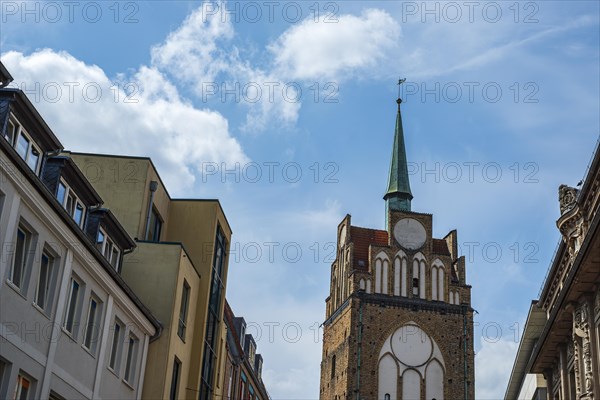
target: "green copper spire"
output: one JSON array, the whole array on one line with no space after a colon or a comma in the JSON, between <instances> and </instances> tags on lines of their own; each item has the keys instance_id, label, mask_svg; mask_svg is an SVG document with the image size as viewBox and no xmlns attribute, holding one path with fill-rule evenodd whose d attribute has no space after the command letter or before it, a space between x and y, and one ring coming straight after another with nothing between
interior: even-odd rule
<instances>
[{"instance_id":1,"label":"green copper spire","mask_svg":"<svg viewBox=\"0 0 600 400\"><path fill-rule=\"evenodd\" d=\"M389 181L387 191L384 197L386 204L387 211L411 211L411 201L413 198L410 187L404 138L400 106L402 101L399 97L397 100L398 107L395 130L391 161L389 175ZM399 85L405 81L400 79Z\"/></svg>"}]
</instances>

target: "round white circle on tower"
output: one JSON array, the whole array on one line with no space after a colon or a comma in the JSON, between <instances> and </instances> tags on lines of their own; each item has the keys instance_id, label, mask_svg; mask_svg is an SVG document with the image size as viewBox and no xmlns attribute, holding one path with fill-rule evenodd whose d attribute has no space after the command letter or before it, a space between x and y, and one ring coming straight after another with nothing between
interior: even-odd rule
<instances>
[{"instance_id":1,"label":"round white circle on tower","mask_svg":"<svg viewBox=\"0 0 600 400\"><path fill-rule=\"evenodd\" d=\"M416 250L422 247L426 240L426 232L424 227L418 220L411 218L403 218L396 223L393 230L394 236L399 244L403 247L410 250Z\"/></svg>"},{"instance_id":2,"label":"round white circle on tower","mask_svg":"<svg viewBox=\"0 0 600 400\"><path fill-rule=\"evenodd\" d=\"M433 353L433 344L429 336L417 326L408 324L398 329L391 337L391 346L394 354L400 362L410 367L419 367L429 361Z\"/></svg>"}]
</instances>

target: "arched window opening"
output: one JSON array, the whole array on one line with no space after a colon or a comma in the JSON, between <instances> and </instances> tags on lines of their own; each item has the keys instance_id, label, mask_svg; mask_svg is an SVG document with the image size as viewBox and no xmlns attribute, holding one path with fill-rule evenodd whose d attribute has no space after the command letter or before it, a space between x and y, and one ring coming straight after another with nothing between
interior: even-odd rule
<instances>
[{"instance_id":1,"label":"arched window opening","mask_svg":"<svg viewBox=\"0 0 600 400\"><path fill-rule=\"evenodd\" d=\"M444 269L440 268L438 272L439 274L439 282L438 286L439 292L439 296L438 296L440 301L444 301L445 299L445 276Z\"/></svg>"},{"instance_id":2,"label":"arched window opening","mask_svg":"<svg viewBox=\"0 0 600 400\"><path fill-rule=\"evenodd\" d=\"M437 267L432 267L431 271L432 279L432 290L431 294L432 296L432 300L437 300L438 298L437 279L436 280L437 272Z\"/></svg>"},{"instance_id":3,"label":"arched window opening","mask_svg":"<svg viewBox=\"0 0 600 400\"><path fill-rule=\"evenodd\" d=\"M386 294L388 294L388 277L389 263L386 259L383 262L383 273L381 287L381 293Z\"/></svg>"}]
</instances>

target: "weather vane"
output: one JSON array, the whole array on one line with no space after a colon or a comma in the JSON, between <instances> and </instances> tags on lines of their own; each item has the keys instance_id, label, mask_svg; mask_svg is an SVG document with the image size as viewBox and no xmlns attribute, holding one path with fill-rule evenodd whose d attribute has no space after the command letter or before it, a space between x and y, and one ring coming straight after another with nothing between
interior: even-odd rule
<instances>
[{"instance_id":1,"label":"weather vane","mask_svg":"<svg viewBox=\"0 0 600 400\"><path fill-rule=\"evenodd\" d=\"M400 104L402 102L401 97L401 86L406 80L406 78L401 78L403 79L399 79L398 84L398 96L397 103Z\"/></svg>"}]
</instances>

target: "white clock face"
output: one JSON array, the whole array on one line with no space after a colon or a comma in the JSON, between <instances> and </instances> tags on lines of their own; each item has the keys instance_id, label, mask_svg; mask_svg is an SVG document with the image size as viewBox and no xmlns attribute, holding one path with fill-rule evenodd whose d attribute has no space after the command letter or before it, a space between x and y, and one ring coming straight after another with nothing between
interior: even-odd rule
<instances>
[{"instance_id":1,"label":"white clock face","mask_svg":"<svg viewBox=\"0 0 600 400\"><path fill-rule=\"evenodd\" d=\"M347 231L346 226L344 225L341 230L340 233L339 244L340 246L344 245L346 241Z\"/></svg>"},{"instance_id":2,"label":"white clock face","mask_svg":"<svg viewBox=\"0 0 600 400\"><path fill-rule=\"evenodd\" d=\"M405 218L398 221L394 227L394 236L400 245L405 248L411 250L416 250L421 248L424 244L426 240L426 231L422 224L418 221L412 218Z\"/></svg>"}]
</instances>

